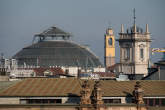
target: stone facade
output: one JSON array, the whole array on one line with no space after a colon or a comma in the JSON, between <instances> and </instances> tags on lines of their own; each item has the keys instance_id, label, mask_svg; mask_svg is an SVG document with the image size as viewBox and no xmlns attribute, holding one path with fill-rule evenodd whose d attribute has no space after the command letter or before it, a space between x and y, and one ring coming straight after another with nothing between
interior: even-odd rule
<instances>
[{"instance_id":1,"label":"stone facade","mask_svg":"<svg viewBox=\"0 0 165 110\"><path fill-rule=\"evenodd\" d=\"M91 83L87 80L83 82L82 86L81 95L81 99L80 104L56 104L58 103L50 104L19 104L19 100L16 98L9 98L5 100L7 101L11 100L16 103L14 104L11 103L7 105L1 97L0 103L1 102L0 106L0 110L37 110L147 110L144 104L143 97L143 90L141 87L140 82L136 82L136 84L133 93L134 99L134 103L128 104L104 104L102 97L103 91L102 93L101 85L99 81L95 81L94 87L92 87Z\"/></svg>"},{"instance_id":2,"label":"stone facade","mask_svg":"<svg viewBox=\"0 0 165 110\"><path fill-rule=\"evenodd\" d=\"M123 24L121 27L121 32L119 33L120 37L118 40L119 41L120 49L120 61L119 72L121 72L125 74L144 74L145 77L148 73L148 69L147 71L149 59L150 41L151 43L150 34L148 30L148 24L146 24L146 30L144 33L143 30L141 28L136 26L136 24L134 24L129 30L128 28L125 34Z\"/></svg>"},{"instance_id":3,"label":"stone facade","mask_svg":"<svg viewBox=\"0 0 165 110\"><path fill-rule=\"evenodd\" d=\"M16 97L11 98L13 97L6 97L4 98L0 98L0 104L20 104L20 99Z\"/></svg>"}]
</instances>

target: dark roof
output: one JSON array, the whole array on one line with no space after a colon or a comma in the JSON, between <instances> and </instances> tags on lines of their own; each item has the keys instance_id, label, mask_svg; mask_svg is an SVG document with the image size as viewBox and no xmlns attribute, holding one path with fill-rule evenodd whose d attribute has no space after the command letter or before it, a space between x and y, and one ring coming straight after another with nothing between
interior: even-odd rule
<instances>
[{"instance_id":1,"label":"dark roof","mask_svg":"<svg viewBox=\"0 0 165 110\"><path fill-rule=\"evenodd\" d=\"M165 60L162 60L156 63L154 64L165 66Z\"/></svg>"},{"instance_id":2,"label":"dark roof","mask_svg":"<svg viewBox=\"0 0 165 110\"><path fill-rule=\"evenodd\" d=\"M39 42L24 48L14 56L12 57L18 60L18 65L24 65L24 64L28 65L32 65L36 66L38 63L38 66L42 67L59 66L67 66L86 67L95 67L102 66L101 62L99 60L90 50L85 47L75 43L68 41L61 40L59 41L45 41Z\"/></svg>"},{"instance_id":3,"label":"dark roof","mask_svg":"<svg viewBox=\"0 0 165 110\"><path fill-rule=\"evenodd\" d=\"M68 95L73 94L76 96L80 96L80 92L82 83L84 80L73 78L65 78L67 79L59 78L29 78L31 79L26 79L22 81L17 83L10 87L2 91L0 91L0 96L44 96L70 96ZM101 82L101 87L103 91L103 96L117 97L120 96L127 96L128 94L132 94L136 81L118 81L108 80L104 80L102 81ZM165 96L165 81L150 81L142 80L140 84L141 84L142 88L144 91L144 96L150 96L152 97L157 96L155 97L161 96ZM94 80L89 80L89 82L91 86L91 88L93 88Z\"/></svg>"},{"instance_id":4,"label":"dark roof","mask_svg":"<svg viewBox=\"0 0 165 110\"><path fill-rule=\"evenodd\" d=\"M151 70L152 69L151 73L150 71L149 74L141 79L142 80L146 80L146 79L151 77L153 75L157 73L158 69L157 67L151 67L153 68L148 68L148 71L150 69Z\"/></svg>"}]
</instances>

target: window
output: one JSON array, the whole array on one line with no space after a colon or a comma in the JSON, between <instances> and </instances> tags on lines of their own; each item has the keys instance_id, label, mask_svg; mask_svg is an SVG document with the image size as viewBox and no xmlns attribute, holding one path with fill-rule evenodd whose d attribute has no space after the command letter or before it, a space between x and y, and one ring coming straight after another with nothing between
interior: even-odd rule
<instances>
[{"instance_id":1,"label":"window","mask_svg":"<svg viewBox=\"0 0 165 110\"><path fill-rule=\"evenodd\" d=\"M60 99L56 99L55 102L58 103L62 103L62 100Z\"/></svg>"},{"instance_id":2,"label":"window","mask_svg":"<svg viewBox=\"0 0 165 110\"><path fill-rule=\"evenodd\" d=\"M161 103L162 101L161 105L164 106L165 106L165 99L161 99Z\"/></svg>"},{"instance_id":3,"label":"window","mask_svg":"<svg viewBox=\"0 0 165 110\"><path fill-rule=\"evenodd\" d=\"M45 102L45 104L49 103L49 100L43 99L45 100L42 100L43 105Z\"/></svg>"},{"instance_id":4,"label":"window","mask_svg":"<svg viewBox=\"0 0 165 110\"><path fill-rule=\"evenodd\" d=\"M42 100L41 99L37 99L33 101L37 104L43 103L42 102Z\"/></svg>"},{"instance_id":5,"label":"window","mask_svg":"<svg viewBox=\"0 0 165 110\"><path fill-rule=\"evenodd\" d=\"M125 59L130 59L130 48L127 47L125 50L125 54L124 52L125 56Z\"/></svg>"},{"instance_id":6,"label":"window","mask_svg":"<svg viewBox=\"0 0 165 110\"><path fill-rule=\"evenodd\" d=\"M161 99L155 98L157 99L144 99L145 104L148 106L165 106L165 99Z\"/></svg>"},{"instance_id":7,"label":"window","mask_svg":"<svg viewBox=\"0 0 165 110\"><path fill-rule=\"evenodd\" d=\"M129 60L130 56L130 48L127 48L127 57Z\"/></svg>"},{"instance_id":8,"label":"window","mask_svg":"<svg viewBox=\"0 0 165 110\"><path fill-rule=\"evenodd\" d=\"M155 105L161 105L159 103L159 99L155 99Z\"/></svg>"},{"instance_id":9,"label":"window","mask_svg":"<svg viewBox=\"0 0 165 110\"><path fill-rule=\"evenodd\" d=\"M149 99L149 106L153 106L153 99Z\"/></svg>"},{"instance_id":10,"label":"window","mask_svg":"<svg viewBox=\"0 0 165 110\"><path fill-rule=\"evenodd\" d=\"M104 103L121 103L121 99L104 99Z\"/></svg>"},{"instance_id":11,"label":"window","mask_svg":"<svg viewBox=\"0 0 165 110\"><path fill-rule=\"evenodd\" d=\"M50 103L52 104L55 103L53 104L58 103L62 103L62 100L60 99L21 99L20 102L24 104L46 104Z\"/></svg>"},{"instance_id":12,"label":"window","mask_svg":"<svg viewBox=\"0 0 165 110\"><path fill-rule=\"evenodd\" d=\"M148 105L147 100L148 99L144 99L144 103L147 105Z\"/></svg>"},{"instance_id":13,"label":"window","mask_svg":"<svg viewBox=\"0 0 165 110\"><path fill-rule=\"evenodd\" d=\"M121 103L121 100L119 99L113 99L113 103Z\"/></svg>"},{"instance_id":14,"label":"window","mask_svg":"<svg viewBox=\"0 0 165 110\"><path fill-rule=\"evenodd\" d=\"M54 103L57 102L53 99L50 99L49 102L50 103Z\"/></svg>"},{"instance_id":15,"label":"window","mask_svg":"<svg viewBox=\"0 0 165 110\"><path fill-rule=\"evenodd\" d=\"M112 38L109 38L108 42L110 46L111 44L112 46Z\"/></svg>"},{"instance_id":16,"label":"window","mask_svg":"<svg viewBox=\"0 0 165 110\"><path fill-rule=\"evenodd\" d=\"M140 50L140 58L143 59L144 57L144 52L142 47Z\"/></svg>"}]
</instances>

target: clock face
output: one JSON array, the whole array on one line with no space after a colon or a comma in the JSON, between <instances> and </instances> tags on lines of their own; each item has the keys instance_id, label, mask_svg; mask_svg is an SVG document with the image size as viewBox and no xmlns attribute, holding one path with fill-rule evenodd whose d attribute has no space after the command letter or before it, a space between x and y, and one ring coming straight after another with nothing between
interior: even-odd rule
<instances>
[{"instance_id":1,"label":"clock face","mask_svg":"<svg viewBox=\"0 0 165 110\"><path fill-rule=\"evenodd\" d=\"M108 40L108 44L111 45L112 45L112 38L109 38Z\"/></svg>"}]
</instances>

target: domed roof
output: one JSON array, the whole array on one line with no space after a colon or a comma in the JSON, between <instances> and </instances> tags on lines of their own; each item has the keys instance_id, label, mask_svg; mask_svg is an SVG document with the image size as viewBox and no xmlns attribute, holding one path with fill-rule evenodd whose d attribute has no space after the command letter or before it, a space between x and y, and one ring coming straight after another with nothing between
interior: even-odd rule
<instances>
[{"instance_id":1,"label":"domed roof","mask_svg":"<svg viewBox=\"0 0 165 110\"><path fill-rule=\"evenodd\" d=\"M97 67L102 66L101 62L99 60L90 50L85 47L67 40L54 40L50 41L41 41L24 48L14 56L12 57L18 60L18 65L22 65L37 66L45 67L56 66L61 66L86 67Z\"/></svg>"}]
</instances>

